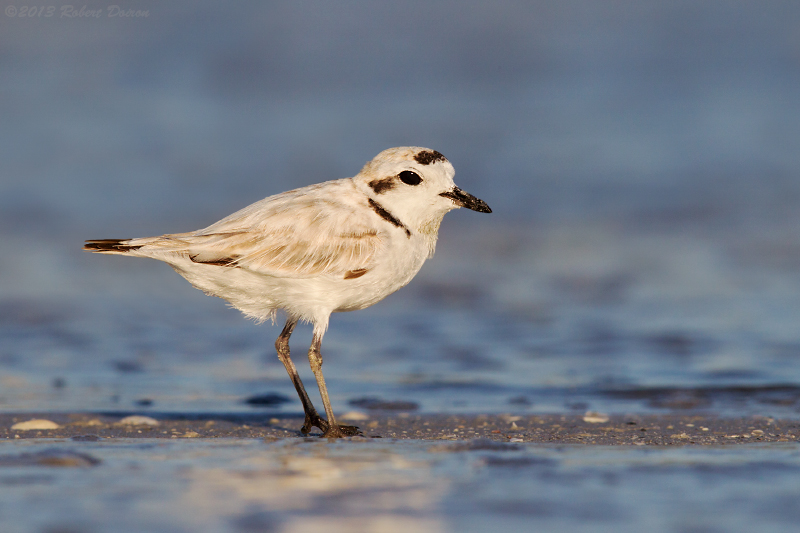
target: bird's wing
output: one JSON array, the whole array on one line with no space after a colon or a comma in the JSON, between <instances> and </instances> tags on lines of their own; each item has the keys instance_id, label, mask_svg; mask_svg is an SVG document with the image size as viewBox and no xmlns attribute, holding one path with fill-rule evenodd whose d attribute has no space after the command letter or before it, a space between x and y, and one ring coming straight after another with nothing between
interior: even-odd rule
<instances>
[{"instance_id":1,"label":"bird's wing","mask_svg":"<svg viewBox=\"0 0 800 533\"><path fill-rule=\"evenodd\" d=\"M187 255L193 262L248 269L263 274L282 277L308 277L327 274L350 278L362 276L373 266L376 254L383 247L384 242L372 218L363 216L362 208L353 198L354 189L348 180L340 180L277 195L258 202L198 232L164 237L174 239L174 246Z\"/></svg>"}]
</instances>

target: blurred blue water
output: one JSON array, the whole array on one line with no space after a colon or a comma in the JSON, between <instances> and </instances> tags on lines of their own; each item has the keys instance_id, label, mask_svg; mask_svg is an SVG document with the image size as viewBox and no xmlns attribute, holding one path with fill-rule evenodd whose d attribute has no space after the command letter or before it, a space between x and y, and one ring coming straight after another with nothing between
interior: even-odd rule
<instances>
[{"instance_id":1,"label":"blurred blue water","mask_svg":"<svg viewBox=\"0 0 800 533\"><path fill-rule=\"evenodd\" d=\"M82 239L152 235L201 228L254 200L294 187L355 174L366 160L388 146L412 144L438 148L456 165L458 185L486 200L495 211L489 218L459 211L445 219L436 256L409 287L369 310L334 317L324 345L326 373L335 407L365 396L416 401L424 411L704 410L795 417L800 407L800 242L797 209L800 205L799 7L784 2L730 3L569 1L376 5L357 3L239 3L235 9L209 2L136 2L131 8L148 10L148 17L83 19L0 16L0 240L0 410L126 408L145 398L167 410L248 409L241 399L266 390L294 394L270 347L279 328L257 327L190 287L163 265L80 253ZM298 366L311 379L303 363L308 331L292 338Z\"/></svg>"}]
</instances>

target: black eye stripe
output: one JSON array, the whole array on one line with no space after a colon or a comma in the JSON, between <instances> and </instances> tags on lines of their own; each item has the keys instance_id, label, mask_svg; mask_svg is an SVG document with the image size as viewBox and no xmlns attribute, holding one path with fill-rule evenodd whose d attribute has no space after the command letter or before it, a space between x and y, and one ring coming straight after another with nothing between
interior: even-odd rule
<instances>
[{"instance_id":1,"label":"black eye stripe","mask_svg":"<svg viewBox=\"0 0 800 533\"><path fill-rule=\"evenodd\" d=\"M417 185L422 182L422 178L416 173L412 171L406 170L407 171L402 171L399 175L401 181L408 185Z\"/></svg>"}]
</instances>

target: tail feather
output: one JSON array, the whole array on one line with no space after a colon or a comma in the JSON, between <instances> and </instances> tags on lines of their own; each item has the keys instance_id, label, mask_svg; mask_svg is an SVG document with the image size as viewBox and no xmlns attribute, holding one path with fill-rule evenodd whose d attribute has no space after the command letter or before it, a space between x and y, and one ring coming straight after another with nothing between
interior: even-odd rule
<instances>
[{"instance_id":1,"label":"tail feather","mask_svg":"<svg viewBox=\"0 0 800 533\"><path fill-rule=\"evenodd\" d=\"M141 245L129 245L124 243L130 242L130 239L104 239L100 240L87 240L83 246L83 250L99 253L124 253L141 248Z\"/></svg>"}]
</instances>

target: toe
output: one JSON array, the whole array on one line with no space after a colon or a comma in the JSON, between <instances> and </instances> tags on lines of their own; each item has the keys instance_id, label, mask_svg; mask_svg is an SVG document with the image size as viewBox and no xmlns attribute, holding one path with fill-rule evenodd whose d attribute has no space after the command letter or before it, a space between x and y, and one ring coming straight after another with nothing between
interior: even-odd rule
<instances>
[{"instance_id":1,"label":"toe","mask_svg":"<svg viewBox=\"0 0 800 533\"><path fill-rule=\"evenodd\" d=\"M336 425L330 427L321 437L328 438L341 438L353 436L358 436L362 434L358 427L353 426L341 425Z\"/></svg>"},{"instance_id":2,"label":"toe","mask_svg":"<svg viewBox=\"0 0 800 533\"><path fill-rule=\"evenodd\" d=\"M339 427L342 433L347 436L353 436L362 435L362 433L358 427L354 426L340 425Z\"/></svg>"}]
</instances>

